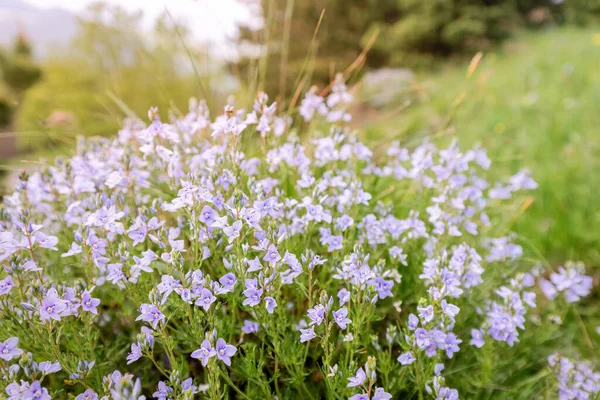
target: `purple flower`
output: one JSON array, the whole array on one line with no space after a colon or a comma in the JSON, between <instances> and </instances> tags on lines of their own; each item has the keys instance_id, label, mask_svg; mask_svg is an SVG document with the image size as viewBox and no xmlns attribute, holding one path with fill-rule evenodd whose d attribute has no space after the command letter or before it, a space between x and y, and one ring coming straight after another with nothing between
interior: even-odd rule
<instances>
[{"instance_id":1,"label":"purple flower","mask_svg":"<svg viewBox=\"0 0 600 400\"><path fill-rule=\"evenodd\" d=\"M390 289L394 286L394 282L390 280L386 280L380 277L378 277L370 281L370 285L375 288L378 293L378 297L381 299L385 299L387 297L392 297L393 295Z\"/></svg>"},{"instance_id":2,"label":"purple flower","mask_svg":"<svg viewBox=\"0 0 600 400\"><path fill-rule=\"evenodd\" d=\"M340 305L342 305L350 301L350 293L347 289L343 288L340 290L339 290L337 295L339 300Z\"/></svg>"},{"instance_id":3,"label":"purple flower","mask_svg":"<svg viewBox=\"0 0 600 400\"><path fill-rule=\"evenodd\" d=\"M200 306L206 310L208 310L213 302L216 301L216 298L209 289L203 288L202 289L200 295L200 297L195 301L195 305Z\"/></svg>"},{"instance_id":4,"label":"purple flower","mask_svg":"<svg viewBox=\"0 0 600 400\"><path fill-rule=\"evenodd\" d=\"M463 342L461 341L463 340L458 339L455 334L451 332L446 335L445 340L445 346L446 354L448 358L452 358L453 354L454 353L458 352L460 349L458 345Z\"/></svg>"},{"instance_id":5,"label":"purple flower","mask_svg":"<svg viewBox=\"0 0 600 400\"><path fill-rule=\"evenodd\" d=\"M300 329L301 334L300 341L302 343L306 342L316 337L314 330L314 326L309 327L311 328L305 329Z\"/></svg>"},{"instance_id":6,"label":"purple flower","mask_svg":"<svg viewBox=\"0 0 600 400\"><path fill-rule=\"evenodd\" d=\"M164 322L166 318L158 308L158 307L152 304L142 304L140 307L140 311L141 315L136 318L136 321L142 320L151 324L155 330L159 322Z\"/></svg>"},{"instance_id":7,"label":"purple flower","mask_svg":"<svg viewBox=\"0 0 600 400\"><path fill-rule=\"evenodd\" d=\"M357 394L352 396L347 400L370 400L368 395L366 394Z\"/></svg>"},{"instance_id":8,"label":"purple flower","mask_svg":"<svg viewBox=\"0 0 600 400\"><path fill-rule=\"evenodd\" d=\"M34 235L36 241L40 247L49 249L53 250L57 250L56 245L58 242L58 238L55 236L48 236L43 233L38 231Z\"/></svg>"},{"instance_id":9,"label":"purple flower","mask_svg":"<svg viewBox=\"0 0 600 400\"><path fill-rule=\"evenodd\" d=\"M46 375L54 373L60 371L62 368L59 362L58 361L53 363L49 362L41 362L38 367L39 371Z\"/></svg>"},{"instance_id":10,"label":"purple flower","mask_svg":"<svg viewBox=\"0 0 600 400\"><path fill-rule=\"evenodd\" d=\"M243 327L241 329L244 333L249 334L258 332L260 329L260 327L258 323L249 320L245 320L244 323Z\"/></svg>"},{"instance_id":11,"label":"purple flower","mask_svg":"<svg viewBox=\"0 0 600 400\"><path fill-rule=\"evenodd\" d=\"M437 363L434 367L434 373L436 376L440 376L441 372L443 371L445 367L444 364L440 363Z\"/></svg>"},{"instance_id":12,"label":"purple flower","mask_svg":"<svg viewBox=\"0 0 600 400\"><path fill-rule=\"evenodd\" d=\"M415 334L416 342L417 346L422 349L430 345L430 338L429 333L428 331L422 328L418 328L415 330Z\"/></svg>"},{"instance_id":13,"label":"purple flower","mask_svg":"<svg viewBox=\"0 0 600 400\"><path fill-rule=\"evenodd\" d=\"M87 311L92 313L93 314L97 314L97 307L100 303L100 300L96 298L92 298L89 292L88 291L84 291L82 295L81 302L81 306L84 311Z\"/></svg>"},{"instance_id":14,"label":"purple flower","mask_svg":"<svg viewBox=\"0 0 600 400\"><path fill-rule=\"evenodd\" d=\"M242 227L242 222L241 220L237 220L232 226L227 226L223 228L223 232L226 234L228 238L228 242L231 244L234 240L240 236L240 232Z\"/></svg>"},{"instance_id":15,"label":"purple flower","mask_svg":"<svg viewBox=\"0 0 600 400\"><path fill-rule=\"evenodd\" d=\"M36 379L23 394L22 398L26 399L37 400L51 400L51 396L49 394L47 389L41 387L40 383Z\"/></svg>"},{"instance_id":16,"label":"purple flower","mask_svg":"<svg viewBox=\"0 0 600 400\"><path fill-rule=\"evenodd\" d=\"M419 321L418 317L411 313L409 316L408 321L408 326L411 331L414 330L418 327Z\"/></svg>"},{"instance_id":17,"label":"purple flower","mask_svg":"<svg viewBox=\"0 0 600 400\"><path fill-rule=\"evenodd\" d=\"M243 305L249 305L251 308L259 304L263 293L263 289L257 289L256 284L256 278L251 280L246 280L246 285L247 289L242 292L247 298L243 301Z\"/></svg>"},{"instance_id":18,"label":"purple flower","mask_svg":"<svg viewBox=\"0 0 600 400\"><path fill-rule=\"evenodd\" d=\"M5 340L4 342L0 342L0 358L6 361L9 361L13 358L23 354L23 350L16 347L18 343L19 339L16 337L12 337Z\"/></svg>"},{"instance_id":19,"label":"purple flower","mask_svg":"<svg viewBox=\"0 0 600 400\"><path fill-rule=\"evenodd\" d=\"M377 387L375 390L374 397L373 395L372 400L388 400L392 399L392 395L386 392L385 392L384 388L380 387Z\"/></svg>"},{"instance_id":20,"label":"purple flower","mask_svg":"<svg viewBox=\"0 0 600 400\"><path fill-rule=\"evenodd\" d=\"M412 353L411 352L407 352L402 354L396 359L403 365L409 365L413 363L416 359Z\"/></svg>"},{"instance_id":21,"label":"purple flower","mask_svg":"<svg viewBox=\"0 0 600 400\"><path fill-rule=\"evenodd\" d=\"M444 299L441 303L442 308L444 313L453 321L454 321L455 316L459 313L460 309L460 308L454 305L449 303Z\"/></svg>"},{"instance_id":22,"label":"purple flower","mask_svg":"<svg viewBox=\"0 0 600 400\"><path fill-rule=\"evenodd\" d=\"M146 239L147 231L145 225L137 225L137 224L128 229L128 237L133 240L133 246L135 246L140 243L141 243Z\"/></svg>"},{"instance_id":23,"label":"purple flower","mask_svg":"<svg viewBox=\"0 0 600 400\"><path fill-rule=\"evenodd\" d=\"M153 398L160 400L165 400L168 398L169 394L173 392L173 389L162 381L160 381L157 387L157 391L153 393Z\"/></svg>"},{"instance_id":24,"label":"purple flower","mask_svg":"<svg viewBox=\"0 0 600 400\"><path fill-rule=\"evenodd\" d=\"M354 387L362 385L365 382L366 378L366 374L362 367L357 370L355 376L348 378L349 383L348 383L347 387Z\"/></svg>"},{"instance_id":25,"label":"purple flower","mask_svg":"<svg viewBox=\"0 0 600 400\"><path fill-rule=\"evenodd\" d=\"M13 286L14 286L12 277L10 275L5 278L1 280L0 281L0 295L4 295L10 292Z\"/></svg>"},{"instance_id":26,"label":"purple flower","mask_svg":"<svg viewBox=\"0 0 600 400\"><path fill-rule=\"evenodd\" d=\"M277 248L273 245L271 244L268 249L263 259L266 262L272 265L278 262L281 258L280 254L278 253Z\"/></svg>"},{"instance_id":27,"label":"purple flower","mask_svg":"<svg viewBox=\"0 0 600 400\"><path fill-rule=\"evenodd\" d=\"M40 319L44 321L49 319L60 320L60 313L64 311L67 307L66 303L60 299L56 290L57 289L51 288L46 294L44 298L40 307Z\"/></svg>"},{"instance_id":28,"label":"purple flower","mask_svg":"<svg viewBox=\"0 0 600 400\"><path fill-rule=\"evenodd\" d=\"M219 338L217 341L215 349L216 349L216 354L218 359L224 362L227 366L231 365L230 357L234 355L237 351L236 347L232 345L226 343L225 339Z\"/></svg>"},{"instance_id":29,"label":"purple flower","mask_svg":"<svg viewBox=\"0 0 600 400\"><path fill-rule=\"evenodd\" d=\"M340 328L340 329L345 330L348 324L352 322L351 320L347 318L348 312L347 308L343 307L345 308L340 308L337 312L332 310L332 314L335 322Z\"/></svg>"},{"instance_id":30,"label":"purple flower","mask_svg":"<svg viewBox=\"0 0 600 400\"><path fill-rule=\"evenodd\" d=\"M210 358L216 355L217 353L212 347L209 341L205 339L202 343L200 349L194 351L191 355L192 358L201 359L202 366L206 366Z\"/></svg>"},{"instance_id":31,"label":"purple flower","mask_svg":"<svg viewBox=\"0 0 600 400\"><path fill-rule=\"evenodd\" d=\"M181 286L179 281L169 275L162 275L161 279L161 283L157 284L157 289L159 293L163 294L163 299L165 299L177 288Z\"/></svg>"},{"instance_id":32,"label":"purple flower","mask_svg":"<svg viewBox=\"0 0 600 400\"><path fill-rule=\"evenodd\" d=\"M272 297L265 297L265 306L268 312L268 313L272 314L274 310L274 309L277 305L277 304L276 300Z\"/></svg>"},{"instance_id":33,"label":"purple flower","mask_svg":"<svg viewBox=\"0 0 600 400\"><path fill-rule=\"evenodd\" d=\"M223 293L227 293L232 292L237 281L234 274L232 273L227 273L226 275L222 276L219 280L219 281L225 290Z\"/></svg>"},{"instance_id":34,"label":"purple flower","mask_svg":"<svg viewBox=\"0 0 600 400\"><path fill-rule=\"evenodd\" d=\"M434 316L434 309L432 305L430 305L426 307L417 307L418 313L419 313L419 317L422 318L425 323L431 322L433 320Z\"/></svg>"},{"instance_id":35,"label":"purple flower","mask_svg":"<svg viewBox=\"0 0 600 400\"><path fill-rule=\"evenodd\" d=\"M307 314L311 321L308 325L315 325L315 323L318 327L324 320L325 316L325 308L323 305L319 304L312 308L307 311Z\"/></svg>"},{"instance_id":36,"label":"purple flower","mask_svg":"<svg viewBox=\"0 0 600 400\"><path fill-rule=\"evenodd\" d=\"M132 343L131 346L131 350L127 357L127 363L128 365L138 360L142 357L141 348L139 344L140 343Z\"/></svg>"},{"instance_id":37,"label":"purple flower","mask_svg":"<svg viewBox=\"0 0 600 400\"><path fill-rule=\"evenodd\" d=\"M473 329L471 331L472 340L471 338L470 344L478 348L481 348L485 343L484 339L483 338L483 334L481 330Z\"/></svg>"},{"instance_id":38,"label":"purple flower","mask_svg":"<svg viewBox=\"0 0 600 400\"><path fill-rule=\"evenodd\" d=\"M87 389L84 393L78 395L75 399L76 400L98 400L98 394L91 389Z\"/></svg>"},{"instance_id":39,"label":"purple flower","mask_svg":"<svg viewBox=\"0 0 600 400\"><path fill-rule=\"evenodd\" d=\"M218 216L218 214L215 210L208 206L204 206L204 207L201 212L199 218L199 220L208 226L211 226Z\"/></svg>"},{"instance_id":40,"label":"purple flower","mask_svg":"<svg viewBox=\"0 0 600 400\"><path fill-rule=\"evenodd\" d=\"M251 272L258 271L262 269L262 266L258 257L256 257L252 260L246 260L246 262L248 265L248 267L247 272Z\"/></svg>"}]
</instances>

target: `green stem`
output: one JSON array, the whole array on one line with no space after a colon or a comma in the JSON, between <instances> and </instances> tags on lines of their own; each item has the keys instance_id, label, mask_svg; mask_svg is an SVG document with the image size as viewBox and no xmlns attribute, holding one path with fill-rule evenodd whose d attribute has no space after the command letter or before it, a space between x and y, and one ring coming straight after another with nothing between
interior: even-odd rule
<instances>
[{"instance_id":1,"label":"green stem","mask_svg":"<svg viewBox=\"0 0 600 400\"><path fill-rule=\"evenodd\" d=\"M229 376L225 373L223 371L220 367L216 367L218 370L220 374L225 380L241 397L242 398L248 400L252 400L235 385L231 380Z\"/></svg>"}]
</instances>

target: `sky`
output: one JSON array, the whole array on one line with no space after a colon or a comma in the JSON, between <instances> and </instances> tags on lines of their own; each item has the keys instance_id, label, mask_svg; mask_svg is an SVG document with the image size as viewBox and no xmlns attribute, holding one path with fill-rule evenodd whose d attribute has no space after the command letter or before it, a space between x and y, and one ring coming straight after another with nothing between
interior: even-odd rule
<instances>
[{"instance_id":1,"label":"sky","mask_svg":"<svg viewBox=\"0 0 600 400\"><path fill-rule=\"evenodd\" d=\"M144 11L145 21L149 26L166 7L177 20L181 19L187 26L191 28L196 38L217 44L225 41L236 33L236 26L241 23L255 26L259 24L256 11L243 4L238 0L104 0L104 2L119 5L131 11L142 9ZM77 13L85 9L88 5L96 0L25 0L30 4L43 8L59 7Z\"/></svg>"}]
</instances>

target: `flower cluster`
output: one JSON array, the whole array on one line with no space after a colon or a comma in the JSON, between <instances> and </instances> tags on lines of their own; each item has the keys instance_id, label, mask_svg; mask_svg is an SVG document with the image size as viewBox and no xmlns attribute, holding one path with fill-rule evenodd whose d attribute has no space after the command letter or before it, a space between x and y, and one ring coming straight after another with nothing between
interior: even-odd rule
<instances>
[{"instance_id":1,"label":"flower cluster","mask_svg":"<svg viewBox=\"0 0 600 400\"><path fill-rule=\"evenodd\" d=\"M545 296L550 300L554 300L557 296L562 295L567 303L573 303L579 301L581 298L589 295L592 289L593 282L591 277L585 275L585 269L582 263L568 263L563 267L559 267L558 272L550 274L549 280L541 278L539 284Z\"/></svg>"},{"instance_id":2,"label":"flower cluster","mask_svg":"<svg viewBox=\"0 0 600 400\"><path fill-rule=\"evenodd\" d=\"M586 362L575 362L557 353L548 357L548 364L553 371L558 382L558 395L560 400L585 399L590 399L595 397L600 391L600 373L594 372L590 363Z\"/></svg>"},{"instance_id":3,"label":"flower cluster","mask_svg":"<svg viewBox=\"0 0 600 400\"><path fill-rule=\"evenodd\" d=\"M57 159L34 172L24 172L0 207L0 388L10 400L73 397L78 400L112 399L277 398L339 398L381 400L414 395L457 400L461 374L441 376L445 363L459 362L484 345L487 338L513 346L528 326L527 311L536 306L536 279L549 300L562 294L569 303L589 294L593 283L580 266L568 264L545 279L520 265L523 249L507 231L496 236L505 203L537 185L525 169L503 181L487 180L491 161L481 146L463 152L457 140L443 146L428 140L417 146L391 143L386 151L369 148L349 126L352 96L340 74L324 97L312 88L300 103L299 114L279 112L277 103L261 92L248 112L228 104L221 115L211 118L206 103L192 100L187 115L161 120L156 109L151 109L148 124L137 118L128 119L115 138L82 139L72 157Z\"/></svg>"}]
</instances>

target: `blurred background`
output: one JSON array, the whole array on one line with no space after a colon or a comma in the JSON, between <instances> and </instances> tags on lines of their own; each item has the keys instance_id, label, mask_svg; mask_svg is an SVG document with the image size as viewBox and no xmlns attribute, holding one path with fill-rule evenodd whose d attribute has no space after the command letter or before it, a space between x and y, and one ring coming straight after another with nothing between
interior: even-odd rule
<instances>
[{"instance_id":1,"label":"blurred background","mask_svg":"<svg viewBox=\"0 0 600 400\"><path fill-rule=\"evenodd\" d=\"M466 146L479 143L487 147L496 165L493 172L503 176L527 165L541 186L515 213L518 217L505 223L516 233L530 254L544 255L552 264L575 258L597 267L600 263L600 109L600 0L137 0L100 2L83 0L0 0L0 154L2 174L0 192L7 192L12 174L58 155L72 153L79 135L115 135L127 115L145 116L150 106L158 106L163 117L185 113L189 97L205 98L214 115L221 113L229 95L234 95L239 106L248 105L258 90L264 90L285 110L314 84L325 90L336 73L342 72L357 98L353 124L368 143L382 150L394 139L410 147L426 138L442 141L454 135Z\"/></svg>"}]
</instances>

